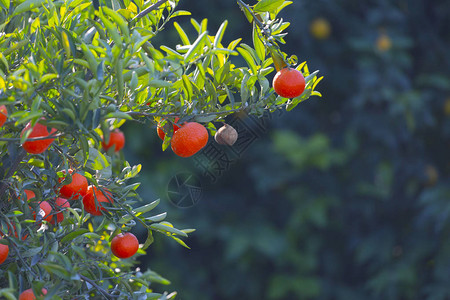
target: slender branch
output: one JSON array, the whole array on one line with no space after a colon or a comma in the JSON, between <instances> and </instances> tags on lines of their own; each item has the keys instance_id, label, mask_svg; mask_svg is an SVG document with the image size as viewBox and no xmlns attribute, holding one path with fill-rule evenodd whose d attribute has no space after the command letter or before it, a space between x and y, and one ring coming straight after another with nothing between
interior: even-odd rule
<instances>
[{"instance_id":1,"label":"slender branch","mask_svg":"<svg viewBox=\"0 0 450 300\"><path fill-rule=\"evenodd\" d=\"M163 4L169 0L159 0L159 1L152 5L147 8L141 12L130 21L133 22L137 20L138 19L140 19L152 11L157 9Z\"/></svg>"},{"instance_id":2,"label":"slender branch","mask_svg":"<svg viewBox=\"0 0 450 300\"><path fill-rule=\"evenodd\" d=\"M134 112L129 112L127 113L128 115L133 116L140 117L138 116L147 117L154 117L152 116L159 117L177 117L181 114L177 113L172 113L161 115L163 114L158 113L154 113L136 112L132 111ZM219 115L225 115L230 113L244 111L249 108L249 106L247 107L241 107L234 109L218 112L213 112L196 114L195 116L204 117L202 116Z\"/></svg>"},{"instance_id":3,"label":"slender branch","mask_svg":"<svg viewBox=\"0 0 450 300\"><path fill-rule=\"evenodd\" d=\"M27 138L26 141L36 141L41 140L52 139L60 137L64 135L64 133L61 133L57 134L51 134L47 136L31 138ZM12 142L16 141L20 141L22 139L20 138L0 138L0 141L12 141Z\"/></svg>"},{"instance_id":4,"label":"slender branch","mask_svg":"<svg viewBox=\"0 0 450 300\"><path fill-rule=\"evenodd\" d=\"M79 274L80 278L85 281L89 283L93 286L104 296L108 299L114 298L118 298L118 296L109 294L107 291L100 286L96 284L93 280L83 275Z\"/></svg>"}]
</instances>

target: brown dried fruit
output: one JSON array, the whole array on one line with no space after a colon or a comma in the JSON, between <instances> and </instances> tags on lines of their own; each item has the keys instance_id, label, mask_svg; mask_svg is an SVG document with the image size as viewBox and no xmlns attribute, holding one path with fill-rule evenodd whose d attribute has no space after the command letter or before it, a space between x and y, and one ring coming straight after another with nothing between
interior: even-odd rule
<instances>
[{"instance_id":1,"label":"brown dried fruit","mask_svg":"<svg viewBox=\"0 0 450 300\"><path fill-rule=\"evenodd\" d=\"M238 137L238 133L237 132L231 125L225 124L224 124L216 133L214 138L218 144L232 146L236 141Z\"/></svg>"}]
</instances>

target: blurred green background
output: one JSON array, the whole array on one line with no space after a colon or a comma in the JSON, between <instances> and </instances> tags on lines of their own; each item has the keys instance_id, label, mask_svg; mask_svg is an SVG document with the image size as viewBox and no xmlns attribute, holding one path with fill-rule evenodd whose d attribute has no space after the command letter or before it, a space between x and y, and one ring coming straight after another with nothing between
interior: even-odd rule
<instances>
[{"instance_id":1,"label":"blurred green background","mask_svg":"<svg viewBox=\"0 0 450 300\"><path fill-rule=\"evenodd\" d=\"M133 163L143 163L140 192L146 201L162 198L160 210L169 212L168 220L180 228L197 228L187 241L191 251L162 236L156 236L156 241L141 260L143 268L150 268L172 281L170 286L154 286L158 290L178 291L180 299L210 300L241 299L327 299L351 300L372 299L450 299L450 70L450 1L389 0L366 1L344 0L296 1L280 15L291 24L282 51L297 55L300 62L307 60L311 70L319 69L325 77L318 87L324 98L311 98L291 112L277 113L260 119L235 116L229 120L241 133L238 143L231 149L217 146L211 137L208 149L190 159L177 158L170 150L163 152L155 129L129 124L124 128L127 138L126 157ZM179 8L191 11L196 20L209 19L208 29L214 33L225 18L230 20L224 43L242 36L245 43L251 44L251 28L235 1L183 0ZM193 175L193 185L202 187L201 199L187 208L176 207L167 199L170 180L181 173ZM170 23L167 29L158 39L173 47L180 41ZM185 29L189 28L189 16L177 20Z\"/></svg>"}]
</instances>

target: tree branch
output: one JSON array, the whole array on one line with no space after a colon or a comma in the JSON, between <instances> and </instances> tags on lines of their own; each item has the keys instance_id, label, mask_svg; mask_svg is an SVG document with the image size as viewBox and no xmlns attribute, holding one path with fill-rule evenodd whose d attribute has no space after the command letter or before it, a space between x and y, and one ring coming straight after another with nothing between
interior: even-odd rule
<instances>
[{"instance_id":1,"label":"tree branch","mask_svg":"<svg viewBox=\"0 0 450 300\"><path fill-rule=\"evenodd\" d=\"M157 9L163 4L169 0L159 0L159 1L152 5L147 8L139 13L139 14L132 19L131 22L133 22L139 19L140 19L152 11Z\"/></svg>"}]
</instances>

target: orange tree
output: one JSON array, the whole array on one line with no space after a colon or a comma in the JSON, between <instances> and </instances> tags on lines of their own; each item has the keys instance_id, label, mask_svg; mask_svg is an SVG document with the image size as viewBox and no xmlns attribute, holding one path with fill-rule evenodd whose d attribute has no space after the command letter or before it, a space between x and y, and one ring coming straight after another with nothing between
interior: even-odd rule
<instances>
[{"instance_id":1,"label":"orange tree","mask_svg":"<svg viewBox=\"0 0 450 300\"><path fill-rule=\"evenodd\" d=\"M193 229L179 230L166 220L166 213L150 214L160 200L141 199L137 191L140 183L128 183L140 173L141 165L130 166L121 150L126 140L119 128L126 122L134 121L148 127L160 122L163 151L175 140L174 149L183 149L181 156L191 156L203 146L226 116L236 112L261 115L266 111L289 110L312 95L321 95L314 88L320 80L315 72L310 73L306 63L297 64L297 57L282 52L280 48L288 23L277 17L278 13L292 2L281 0L262 0L250 5L238 0L238 5L250 23L252 42L245 44L238 38L225 45L223 38L227 20L214 32L208 31L207 20L189 19L196 35L190 37L178 22L172 22L182 43L174 47L152 44L153 38L162 32L174 17L191 15L186 11L176 10L178 0L140 1L91 1L0 0L0 158L0 246L2 250L0 269L0 297L15 299L23 292L40 296L45 289L47 298L58 299L120 298L125 299L173 299L177 293L156 293L149 285L154 282L167 283L165 279L152 271L136 268L136 257L153 243L153 233L161 233L186 247L184 240ZM267 78L274 70L279 71L284 68L296 68L305 78L305 91L291 99L278 96ZM139 242L129 231L138 223L147 229L147 239ZM286 89L291 83L278 83Z\"/></svg>"}]
</instances>

